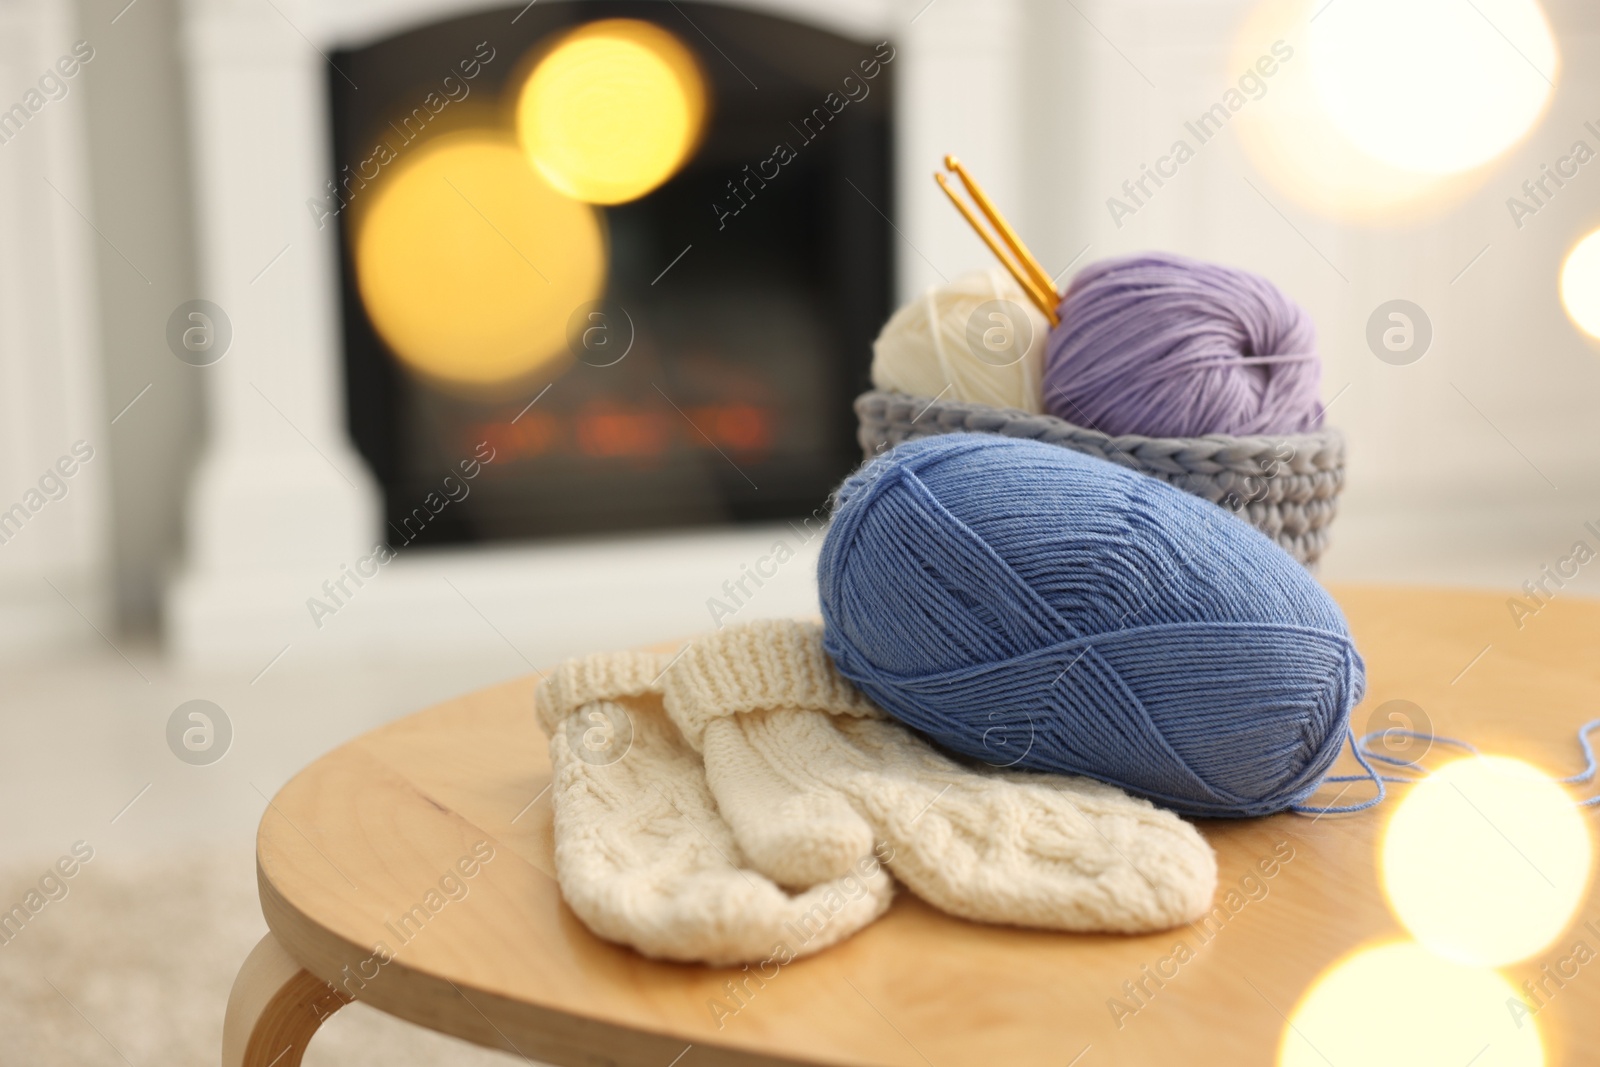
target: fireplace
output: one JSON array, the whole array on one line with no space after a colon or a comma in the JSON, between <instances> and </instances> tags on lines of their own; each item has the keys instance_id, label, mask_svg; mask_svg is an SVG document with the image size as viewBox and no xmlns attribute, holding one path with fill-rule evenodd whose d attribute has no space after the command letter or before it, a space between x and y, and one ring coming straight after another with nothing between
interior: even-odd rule
<instances>
[{"instance_id":1,"label":"fireplace","mask_svg":"<svg viewBox=\"0 0 1600 1067\"><path fill-rule=\"evenodd\" d=\"M764 558L790 561L736 609L738 618L815 612L815 508L854 460L849 399L865 380L870 339L892 302L988 257L940 199L926 172L948 150L972 159L1002 203L1019 202L1020 58L1028 38L1018 0L952 5L892 0L741 0L720 4L548 0L511 6L467 0L184 0L202 297L226 313L234 341L223 357L203 369L209 433L189 494L185 559L166 597L167 640L180 659L262 675L301 657L490 653L536 660L698 631L723 620L707 605ZM553 40L602 18L655 25L692 54L705 79L709 116L694 152L647 194L592 208L605 253L594 294L554 317L566 344L492 385L442 381L398 356L361 292L356 224L390 175L464 127L515 124L508 98ZM843 80L888 41L871 93L824 121L829 92L861 94ZM373 163L374 131L393 120L415 143L392 131L396 159ZM606 345L633 340L620 362ZM794 158L774 158L780 137Z\"/></svg>"},{"instance_id":2,"label":"fireplace","mask_svg":"<svg viewBox=\"0 0 1600 1067\"><path fill-rule=\"evenodd\" d=\"M798 519L815 513L832 487L859 461L849 401L867 384L871 339L891 308L890 151L894 46L853 39L784 16L685 0L674 4L571 0L493 11L451 18L331 55L326 80L331 107L334 169L313 214L338 224L346 406L351 437L378 481L391 546L507 541ZM704 92L706 120L690 153L664 183L624 202L591 206L602 233L603 279L545 310L564 346L508 381L462 383L416 367L384 337L363 296L355 234L378 217L371 205L429 145L472 132L515 140L517 93L576 29L656 29L691 57ZM506 220L466 198L461 176L428 209L454 213L443 242L474 226L512 289L538 301L586 266L555 247L540 254L505 243ZM437 301L438 259L426 255L412 301ZM469 485L458 468L464 458L482 471ZM472 361L446 346L442 358ZM479 269L471 255L459 269Z\"/></svg>"}]
</instances>

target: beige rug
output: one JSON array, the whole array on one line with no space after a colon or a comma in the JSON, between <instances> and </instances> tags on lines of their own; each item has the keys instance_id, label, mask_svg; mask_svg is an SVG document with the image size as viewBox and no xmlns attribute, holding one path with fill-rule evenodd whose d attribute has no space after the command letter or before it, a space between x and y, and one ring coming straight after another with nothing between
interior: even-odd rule
<instances>
[{"instance_id":1,"label":"beige rug","mask_svg":"<svg viewBox=\"0 0 1600 1067\"><path fill-rule=\"evenodd\" d=\"M236 969L265 929L257 903L251 850L247 847L220 851L193 850L134 861L99 854L68 883L68 895L45 905L11 941L0 945L0 1064L47 1067L214 1067L219 1061L223 1012ZM321 1029L304 1061L306 1067L445 1065L503 1067L525 1061L422 1030L355 1003L339 1013ZM55 856L24 862L9 857L0 873L0 911L22 901Z\"/></svg>"}]
</instances>

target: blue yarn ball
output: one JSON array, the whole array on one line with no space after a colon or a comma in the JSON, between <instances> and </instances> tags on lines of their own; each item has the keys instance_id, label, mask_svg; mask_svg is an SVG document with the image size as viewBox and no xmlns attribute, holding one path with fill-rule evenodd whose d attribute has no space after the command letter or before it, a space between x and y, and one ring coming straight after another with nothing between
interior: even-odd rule
<instances>
[{"instance_id":1,"label":"blue yarn ball","mask_svg":"<svg viewBox=\"0 0 1600 1067\"><path fill-rule=\"evenodd\" d=\"M1193 816L1255 816L1283 810L1308 798L1326 774L1346 738L1350 709L1364 694L1365 670L1339 607L1300 565L1254 528L1216 506L1149 477L1056 445L984 434L946 434L902 444L845 481L818 563L826 649L840 670L889 713L946 748L992 764L1093 777Z\"/></svg>"}]
</instances>

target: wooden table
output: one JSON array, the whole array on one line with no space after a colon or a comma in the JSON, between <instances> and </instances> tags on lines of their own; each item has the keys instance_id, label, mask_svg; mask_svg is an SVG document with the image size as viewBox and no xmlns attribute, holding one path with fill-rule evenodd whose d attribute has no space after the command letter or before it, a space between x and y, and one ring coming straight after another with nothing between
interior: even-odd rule
<instances>
[{"instance_id":1,"label":"wooden table","mask_svg":"<svg viewBox=\"0 0 1600 1067\"><path fill-rule=\"evenodd\" d=\"M563 904L554 878L548 753L531 711L535 678L467 695L372 731L313 763L282 788L262 818L257 850L261 902L270 931L245 962L229 1000L224 1051L226 1067L295 1067L319 1022L352 996L413 1023L548 1063L674 1067L740 1063L922 1067L1273 1062L1287 1014L1323 969L1357 946L1404 936L1379 891L1374 852L1387 810L1315 820L1293 815L1201 825L1219 855L1219 889L1231 887L1276 849L1292 848L1261 899L1249 903L1183 968L1131 1014L1110 1005L1192 933L1186 929L1142 937L1064 935L985 926L945 917L902 891L887 916L839 946L789 965L735 999L727 986L744 972L655 962L594 937ZM1567 775L1578 768L1574 726L1600 713L1600 603L1557 598L1518 628L1504 595L1359 587L1335 590L1368 662L1369 695L1354 717L1359 731L1383 702L1402 697L1423 708L1435 729ZM1537 1016L1551 1062L1580 1062L1600 1008L1599 971L1574 981ZM1536 975L1549 953L1502 972L1515 983ZM1574 922L1597 918L1592 896Z\"/></svg>"}]
</instances>

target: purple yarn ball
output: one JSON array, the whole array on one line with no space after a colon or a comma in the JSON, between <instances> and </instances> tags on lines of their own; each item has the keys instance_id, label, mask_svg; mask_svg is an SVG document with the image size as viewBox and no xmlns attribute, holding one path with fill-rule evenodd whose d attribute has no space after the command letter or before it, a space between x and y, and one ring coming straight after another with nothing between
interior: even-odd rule
<instances>
[{"instance_id":1,"label":"purple yarn ball","mask_svg":"<svg viewBox=\"0 0 1600 1067\"><path fill-rule=\"evenodd\" d=\"M1300 433L1321 426L1320 366L1311 316L1270 281L1254 273L1164 252L1148 252L1091 263L1075 277L1059 307L1060 321L1047 338L1043 387L1044 408L1053 416L1106 433L1170 437Z\"/></svg>"}]
</instances>

